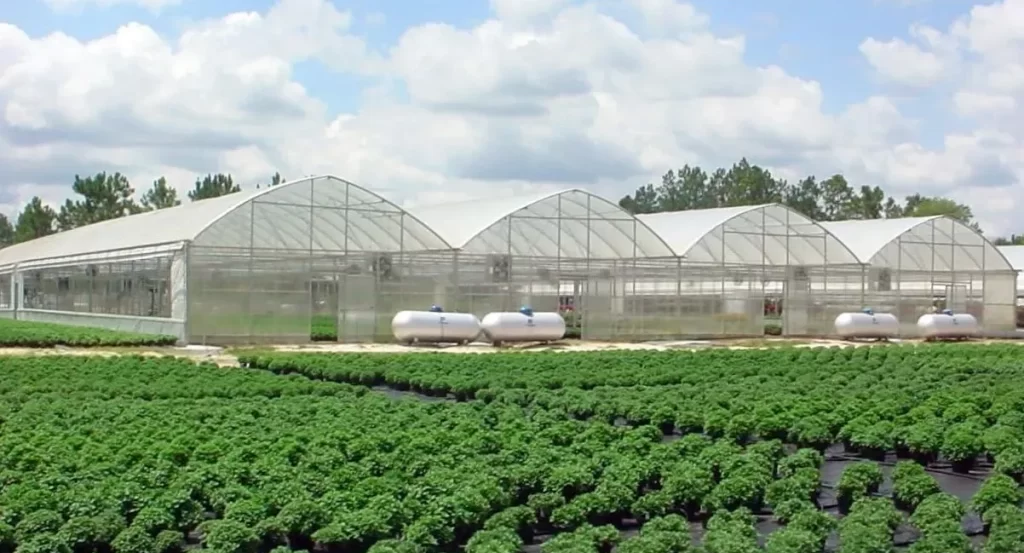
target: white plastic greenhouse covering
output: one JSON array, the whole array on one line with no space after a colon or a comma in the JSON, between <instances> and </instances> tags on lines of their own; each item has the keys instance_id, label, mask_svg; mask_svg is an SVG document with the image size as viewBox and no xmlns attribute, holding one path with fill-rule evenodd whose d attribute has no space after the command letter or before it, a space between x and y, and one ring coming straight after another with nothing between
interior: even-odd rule
<instances>
[{"instance_id":1,"label":"white plastic greenhouse covering","mask_svg":"<svg viewBox=\"0 0 1024 553\"><path fill-rule=\"evenodd\" d=\"M979 233L964 224L947 217L935 216L929 217L826 222L820 223L847 244L861 262L870 265L912 271L931 271L944 272L998 270L1012 270L1006 260L992 244Z\"/></svg>"},{"instance_id":2,"label":"white plastic greenhouse covering","mask_svg":"<svg viewBox=\"0 0 1024 553\"><path fill-rule=\"evenodd\" d=\"M282 339L308 341L311 317L335 318L339 337L373 340L389 334L387 324L394 311L434 303L481 315L530 303L538 311L583 305L585 336L597 339L639 339L699 334L760 333L767 302L785 301L786 333L823 333L838 312L858 308L868 300L917 312L943 287L950 299L984 311L986 326L1005 317L1004 304L1012 301L1015 274L993 245L971 229L944 217L820 224L783 205L775 204L634 216L612 202L583 190L573 189L404 209L371 191L335 177L323 175L94 224L0 250L0 316L175 334L187 341L271 342ZM894 291L880 286L882 269L896 273Z\"/></svg>"},{"instance_id":3,"label":"white plastic greenhouse covering","mask_svg":"<svg viewBox=\"0 0 1024 553\"><path fill-rule=\"evenodd\" d=\"M812 266L857 264L856 258L850 250L818 223L792 209L780 204L732 207L642 215L637 217L666 240L671 247L689 263L786 266L791 265L805 265Z\"/></svg>"},{"instance_id":4,"label":"white plastic greenhouse covering","mask_svg":"<svg viewBox=\"0 0 1024 553\"><path fill-rule=\"evenodd\" d=\"M368 190L338 178L328 176L306 178L259 190L242 192L97 223L23 243L0 250L0 274L5 278L0 295L0 316L10 318L15 310L19 319L113 327L119 329L183 335L188 302L187 285L190 264L184 251L187 243L226 259L247 252L250 259L264 251L276 252L301 251L309 255L330 251L386 252L403 250L449 251L452 247L440 236L393 203ZM130 295L138 266L167 264L164 289L170 298L169 312L159 316L88 311L94 307L91 297L86 307L80 298L68 298L64 305L43 308L21 305L21 290L38 278L41 295L72 295L69 282L103 266L112 281L103 283L107 294ZM110 292L111 285L119 286L119 292ZM91 282L87 294L92 294L94 286Z\"/></svg>"},{"instance_id":5,"label":"white plastic greenhouse covering","mask_svg":"<svg viewBox=\"0 0 1024 553\"><path fill-rule=\"evenodd\" d=\"M1016 287L1018 300L1018 304L1024 305L1024 246L999 246L998 249L1006 258L1010 264L1018 273L1016 283Z\"/></svg>"},{"instance_id":6,"label":"white plastic greenhouse covering","mask_svg":"<svg viewBox=\"0 0 1024 553\"><path fill-rule=\"evenodd\" d=\"M563 191L486 199L410 208L411 212L458 250L471 254L505 254L524 257L586 259L668 258L676 255L662 238L632 215L607 200L578 188Z\"/></svg>"},{"instance_id":7,"label":"white plastic greenhouse covering","mask_svg":"<svg viewBox=\"0 0 1024 553\"><path fill-rule=\"evenodd\" d=\"M827 333L833 318L855 301L860 292L862 267L848 248L819 224L798 212L779 203L641 215L637 217L666 240L681 258L678 274L674 279L640 283L637 292L664 296L664 301L678 303L676 319L693 318L685 332L694 335L704 334L699 327L709 325L723 335L747 335L763 333L765 323L779 324L785 334L804 335Z\"/></svg>"},{"instance_id":8,"label":"white plastic greenhouse covering","mask_svg":"<svg viewBox=\"0 0 1024 553\"><path fill-rule=\"evenodd\" d=\"M867 301L878 311L893 309L901 311L898 315L904 325L936 306L936 300L954 311L968 312L977 317L988 332L1012 331L1014 326L1015 274L1007 260L994 245L974 229L949 217L928 217L828 222L821 224L843 241L870 270L864 284Z\"/></svg>"},{"instance_id":9,"label":"white plastic greenhouse covering","mask_svg":"<svg viewBox=\"0 0 1024 553\"><path fill-rule=\"evenodd\" d=\"M289 249L383 251L405 249L442 250L451 248L438 234L422 223L407 215L403 209L373 192L334 177L318 177L298 180L259 190L242 192L106 221L51 235L0 250L0 269L16 266L23 269L85 263L158 254L180 249L187 240L208 246L234 248ZM311 219L316 232L312 236L309 230Z\"/></svg>"}]
</instances>

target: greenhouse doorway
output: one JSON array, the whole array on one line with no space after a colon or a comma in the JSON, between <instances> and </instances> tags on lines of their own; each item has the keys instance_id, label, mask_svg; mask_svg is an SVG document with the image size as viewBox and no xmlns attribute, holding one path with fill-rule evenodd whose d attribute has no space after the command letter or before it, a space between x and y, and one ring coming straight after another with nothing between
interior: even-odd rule
<instances>
[{"instance_id":1,"label":"greenhouse doorway","mask_svg":"<svg viewBox=\"0 0 1024 553\"><path fill-rule=\"evenodd\" d=\"M581 339L583 334L583 319L582 314L585 312L586 306L583 300L585 285L585 281L579 280L570 281L572 294L568 295L560 295L558 309L566 324L566 329L565 338L570 339ZM560 292L564 291L560 285Z\"/></svg>"},{"instance_id":2,"label":"greenhouse doorway","mask_svg":"<svg viewBox=\"0 0 1024 553\"><path fill-rule=\"evenodd\" d=\"M340 284L339 299L339 308L337 314L338 342L371 342L375 340L377 327L377 281L375 275L343 275Z\"/></svg>"},{"instance_id":3,"label":"greenhouse doorway","mask_svg":"<svg viewBox=\"0 0 1024 553\"><path fill-rule=\"evenodd\" d=\"M951 310L955 313L963 313L967 312L967 303L968 293L966 285L954 284L949 284L944 286L945 308Z\"/></svg>"}]
</instances>

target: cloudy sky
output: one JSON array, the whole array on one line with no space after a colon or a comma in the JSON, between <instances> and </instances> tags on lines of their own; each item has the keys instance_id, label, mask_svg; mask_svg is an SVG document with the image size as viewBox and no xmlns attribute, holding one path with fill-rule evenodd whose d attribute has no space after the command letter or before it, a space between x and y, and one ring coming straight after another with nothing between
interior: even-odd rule
<instances>
[{"instance_id":1,"label":"cloudy sky","mask_svg":"<svg viewBox=\"0 0 1024 553\"><path fill-rule=\"evenodd\" d=\"M900 197L913 193L950 195L971 205L989 234L1024 233L1024 0L978 4L961 0L699 0L688 3L670 0L16 0L0 6L0 212L13 213L35 194L55 203L67 197L74 174L122 170L140 190L163 174L182 191L202 172L229 172L248 187L278 171L289 178L330 172L407 203L432 203L543 188L583 187L615 199L681 164L726 165L744 156L790 179L841 172L855 185L877 185Z\"/></svg>"}]
</instances>

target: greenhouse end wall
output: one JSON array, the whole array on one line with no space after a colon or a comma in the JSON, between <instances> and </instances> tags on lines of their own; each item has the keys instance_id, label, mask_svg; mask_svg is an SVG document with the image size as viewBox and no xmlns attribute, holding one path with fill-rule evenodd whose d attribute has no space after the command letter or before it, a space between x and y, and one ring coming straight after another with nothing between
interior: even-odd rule
<instances>
[{"instance_id":1,"label":"greenhouse end wall","mask_svg":"<svg viewBox=\"0 0 1024 553\"><path fill-rule=\"evenodd\" d=\"M1014 272L997 248L974 229L946 216L873 221L857 221L826 224L860 251L868 266L863 285L865 305L878 311L892 313L900 320L901 336L918 337L917 321L922 315L944 309L970 314L977 318L983 335L995 337L1015 335Z\"/></svg>"}]
</instances>

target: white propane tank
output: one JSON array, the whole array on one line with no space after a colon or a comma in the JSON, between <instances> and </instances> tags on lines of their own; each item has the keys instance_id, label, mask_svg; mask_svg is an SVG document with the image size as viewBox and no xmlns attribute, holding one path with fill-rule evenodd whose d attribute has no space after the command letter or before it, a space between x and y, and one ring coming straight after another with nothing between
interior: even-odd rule
<instances>
[{"instance_id":1,"label":"white propane tank","mask_svg":"<svg viewBox=\"0 0 1024 553\"><path fill-rule=\"evenodd\" d=\"M953 314L950 310L946 310L941 313L933 313L922 315L918 320L917 324L918 330L922 337L927 340L940 339L950 339L954 338L965 339L976 335L979 329L977 319L969 314Z\"/></svg>"},{"instance_id":2,"label":"white propane tank","mask_svg":"<svg viewBox=\"0 0 1024 553\"><path fill-rule=\"evenodd\" d=\"M475 315L466 313L446 313L440 307L434 306L428 311L400 311L392 319L393 336L401 343L467 343L476 339L481 331L480 322Z\"/></svg>"},{"instance_id":3,"label":"white propane tank","mask_svg":"<svg viewBox=\"0 0 1024 553\"><path fill-rule=\"evenodd\" d=\"M844 339L869 338L882 339L894 338L898 336L900 328L898 319L894 315L887 313L876 313L870 309L866 309L861 312L849 312L840 314L835 320L834 324L837 335Z\"/></svg>"},{"instance_id":4,"label":"white propane tank","mask_svg":"<svg viewBox=\"0 0 1024 553\"><path fill-rule=\"evenodd\" d=\"M528 307L524 307L517 312L495 312L487 314L483 319L481 323L484 332L496 346L503 342L541 341L551 341L563 339L566 331L565 321L559 313L551 312L544 312L536 313Z\"/></svg>"}]
</instances>

